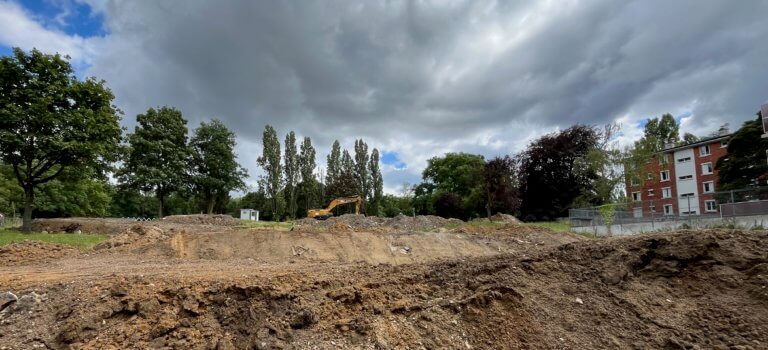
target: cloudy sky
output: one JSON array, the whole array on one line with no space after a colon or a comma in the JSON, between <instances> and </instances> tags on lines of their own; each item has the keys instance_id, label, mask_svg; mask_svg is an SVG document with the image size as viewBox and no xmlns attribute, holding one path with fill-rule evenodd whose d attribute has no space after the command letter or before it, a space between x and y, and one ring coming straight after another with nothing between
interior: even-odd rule
<instances>
[{"instance_id":1,"label":"cloudy sky","mask_svg":"<svg viewBox=\"0 0 768 350\"><path fill-rule=\"evenodd\" d=\"M95 76L106 81L115 94L118 107L124 112L123 124L132 131L136 115L153 106L170 105L181 109L192 129L205 120L218 117L237 132L239 160L252 173L251 185L261 172L256 165L264 124L271 124L283 135L291 130L313 139L322 164L334 138L351 150L354 138L362 138L383 152L385 190L396 193L404 182L417 183L427 158L451 151L474 152L489 157L517 152L535 137L578 123L598 125L616 121L624 127L619 142L628 143L638 137L643 120L670 112L682 121L682 131L705 136L727 122L734 130L768 101L768 1L757 0L521 1L438 0L432 1L197 1L0 0L0 55L10 54L12 46L70 55L79 76Z\"/></svg>"}]
</instances>

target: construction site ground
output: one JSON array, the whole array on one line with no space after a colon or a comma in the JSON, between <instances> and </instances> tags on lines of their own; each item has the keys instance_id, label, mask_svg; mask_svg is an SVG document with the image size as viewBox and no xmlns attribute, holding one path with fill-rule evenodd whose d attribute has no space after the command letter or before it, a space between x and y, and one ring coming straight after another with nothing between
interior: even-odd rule
<instances>
[{"instance_id":1,"label":"construction site ground","mask_svg":"<svg viewBox=\"0 0 768 350\"><path fill-rule=\"evenodd\" d=\"M348 215L321 222L300 219L291 227L249 227L229 217L186 216L142 223L125 220L93 219L38 220L35 229L50 232L70 230L72 234L107 233L110 238L86 250L51 243L23 242L0 247L0 334L0 349L477 349L768 349L768 231L706 230L645 234L631 237L594 239L503 220L494 224L471 224L431 217L380 219Z\"/></svg>"}]
</instances>

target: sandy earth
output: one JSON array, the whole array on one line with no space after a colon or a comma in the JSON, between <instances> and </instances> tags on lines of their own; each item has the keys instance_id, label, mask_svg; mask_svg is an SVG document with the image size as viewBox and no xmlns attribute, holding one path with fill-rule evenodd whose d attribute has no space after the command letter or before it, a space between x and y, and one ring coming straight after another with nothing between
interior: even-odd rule
<instances>
[{"instance_id":1,"label":"sandy earth","mask_svg":"<svg viewBox=\"0 0 768 350\"><path fill-rule=\"evenodd\" d=\"M33 246L36 258L25 259L24 247L15 247L0 270L0 292L11 291L20 299L0 311L0 349L136 349L159 348L186 349L320 349L343 348L378 349L483 349L487 348L560 349L768 349L768 231L688 231L596 240L513 224L493 227L461 226L422 232L399 232L382 228L366 232L299 229L292 231L249 230L228 226L168 226L147 224L129 226L97 249L87 252L57 250L45 260L38 244Z\"/></svg>"}]
</instances>

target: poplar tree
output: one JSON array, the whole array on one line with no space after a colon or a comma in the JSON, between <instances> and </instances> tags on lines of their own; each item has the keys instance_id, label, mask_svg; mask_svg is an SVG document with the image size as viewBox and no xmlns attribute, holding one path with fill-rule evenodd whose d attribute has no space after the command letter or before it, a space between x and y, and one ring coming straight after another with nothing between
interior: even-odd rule
<instances>
[{"instance_id":1,"label":"poplar tree","mask_svg":"<svg viewBox=\"0 0 768 350\"><path fill-rule=\"evenodd\" d=\"M275 130L271 125L266 125L263 134L262 142L263 146L262 155L257 159L257 163L262 167L265 173L260 180L265 192L272 202L272 210L273 220L277 221L279 219L278 214L278 195L280 191L282 183L282 172L280 144Z\"/></svg>"},{"instance_id":2,"label":"poplar tree","mask_svg":"<svg viewBox=\"0 0 768 350\"><path fill-rule=\"evenodd\" d=\"M337 195L334 191L336 187L336 183L340 177L341 169L341 150L340 145L338 140L334 141L330 154L327 157L327 172L325 182L331 196Z\"/></svg>"},{"instance_id":3,"label":"poplar tree","mask_svg":"<svg viewBox=\"0 0 768 350\"><path fill-rule=\"evenodd\" d=\"M368 148L367 144L361 139L355 141L355 159L354 170L357 192L363 200L362 207L363 212L367 214L367 205L366 201L369 196L370 188L370 176L368 170L369 161Z\"/></svg>"},{"instance_id":4,"label":"poplar tree","mask_svg":"<svg viewBox=\"0 0 768 350\"><path fill-rule=\"evenodd\" d=\"M369 202L370 202L369 211L371 213L378 216L380 212L381 201L383 196L383 179L380 168L379 161L379 152L375 147L371 153L370 161L368 165L368 170L370 174L371 182L371 190Z\"/></svg>"},{"instance_id":5,"label":"poplar tree","mask_svg":"<svg viewBox=\"0 0 768 350\"><path fill-rule=\"evenodd\" d=\"M314 193L316 185L316 181L314 175L314 171L316 167L316 152L309 137L304 137L303 142L300 148L299 159L299 165L301 176L301 189L306 199L307 209L314 204Z\"/></svg>"},{"instance_id":6,"label":"poplar tree","mask_svg":"<svg viewBox=\"0 0 768 350\"><path fill-rule=\"evenodd\" d=\"M284 166L285 178L285 188L288 198L288 213L291 218L295 218L296 208L296 192L300 174L299 163L299 157L297 153L295 132L291 131L286 135L285 142Z\"/></svg>"}]
</instances>

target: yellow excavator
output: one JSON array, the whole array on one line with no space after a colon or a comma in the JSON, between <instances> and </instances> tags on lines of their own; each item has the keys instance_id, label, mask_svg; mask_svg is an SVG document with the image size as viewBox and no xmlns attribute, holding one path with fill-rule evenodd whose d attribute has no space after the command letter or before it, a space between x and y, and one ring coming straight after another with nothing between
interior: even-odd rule
<instances>
[{"instance_id":1,"label":"yellow excavator","mask_svg":"<svg viewBox=\"0 0 768 350\"><path fill-rule=\"evenodd\" d=\"M355 203L355 215L360 213L361 200L361 196L353 196L351 197L342 197L333 199L325 209L308 209L308 218L314 218L319 220L323 220L327 219L333 215L332 210L337 206L351 203Z\"/></svg>"}]
</instances>

